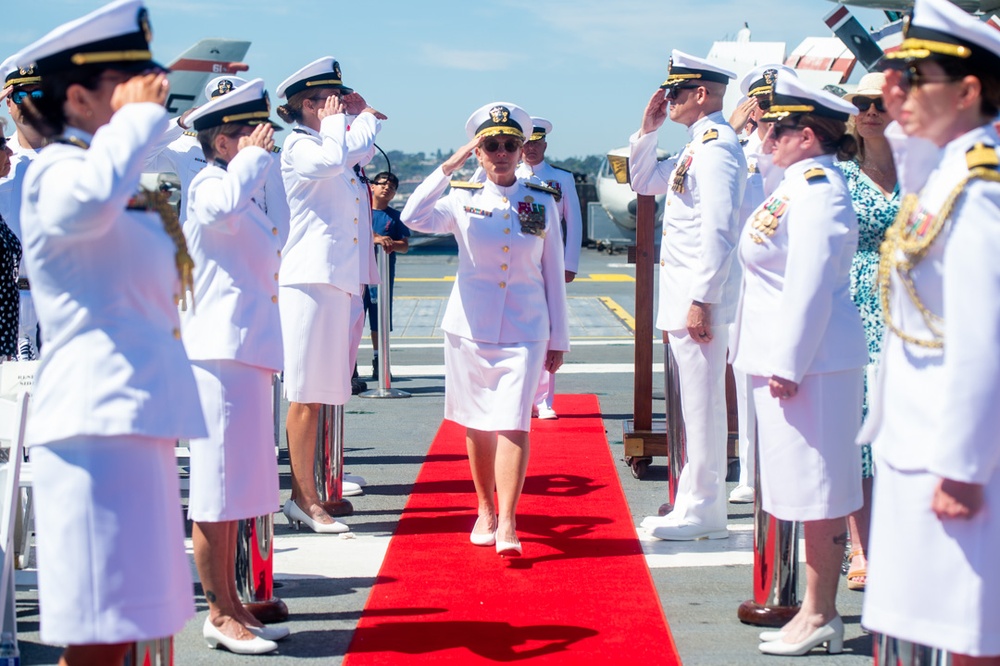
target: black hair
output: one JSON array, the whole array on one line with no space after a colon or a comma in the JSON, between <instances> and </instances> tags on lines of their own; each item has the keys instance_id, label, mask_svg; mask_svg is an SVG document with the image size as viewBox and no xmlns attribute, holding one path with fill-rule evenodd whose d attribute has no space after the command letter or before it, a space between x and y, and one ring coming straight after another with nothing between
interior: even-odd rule
<instances>
[{"instance_id":1,"label":"black hair","mask_svg":"<svg viewBox=\"0 0 1000 666\"><path fill-rule=\"evenodd\" d=\"M398 189L399 182L398 177L394 174L388 171L383 171L376 174L371 180L373 184L384 178L384 179L389 181L393 186L393 187Z\"/></svg>"},{"instance_id":2,"label":"black hair","mask_svg":"<svg viewBox=\"0 0 1000 666\"><path fill-rule=\"evenodd\" d=\"M42 96L39 100L28 96L22 101L22 112L26 121L44 138L50 139L63 133L67 122L64 110L68 88L73 85L80 85L89 90L96 90L100 83L100 77L108 68L94 65L84 65L60 72L48 74L42 77L41 88Z\"/></svg>"},{"instance_id":3,"label":"black hair","mask_svg":"<svg viewBox=\"0 0 1000 666\"><path fill-rule=\"evenodd\" d=\"M933 58L949 77L959 80L970 75L978 78L982 87L980 109L981 114L992 119L996 117L1000 111L1000 76L994 71L975 63L971 63L963 59L948 57Z\"/></svg>"}]
</instances>

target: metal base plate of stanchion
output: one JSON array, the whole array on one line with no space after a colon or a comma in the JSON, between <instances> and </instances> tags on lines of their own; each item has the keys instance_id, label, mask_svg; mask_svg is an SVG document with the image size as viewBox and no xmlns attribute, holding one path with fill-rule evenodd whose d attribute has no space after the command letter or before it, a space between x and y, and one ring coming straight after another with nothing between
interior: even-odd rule
<instances>
[{"instance_id":1,"label":"metal base plate of stanchion","mask_svg":"<svg viewBox=\"0 0 1000 666\"><path fill-rule=\"evenodd\" d=\"M289 611L287 605L280 598L274 597L269 600L247 603L243 604L246 609L259 621L265 624L277 623L286 621L289 616Z\"/></svg>"},{"instance_id":2,"label":"metal base plate of stanchion","mask_svg":"<svg viewBox=\"0 0 1000 666\"><path fill-rule=\"evenodd\" d=\"M801 609L797 606L765 606L757 603L752 600L747 600L738 607L738 619L745 624L767 627L781 627L788 623Z\"/></svg>"},{"instance_id":3,"label":"metal base plate of stanchion","mask_svg":"<svg viewBox=\"0 0 1000 666\"><path fill-rule=\"evenodd\" d=\"M330 517L348 516L353 514L353 506L350 501L343 499L338 500L327 500L318 502Z\"/></svg>"},{"instance_id":4,"label":"metal base plate of stanchion","mask_svg":"<svg viewBox=\"0 0 1000 666\"><path fill-rule=\"evenodd\" d=\"M377 388L360 393L358 397L365 398L405 398L412 397L410 393L402 390L391 388L387 389Z\"/></svg>"}]
</instances>

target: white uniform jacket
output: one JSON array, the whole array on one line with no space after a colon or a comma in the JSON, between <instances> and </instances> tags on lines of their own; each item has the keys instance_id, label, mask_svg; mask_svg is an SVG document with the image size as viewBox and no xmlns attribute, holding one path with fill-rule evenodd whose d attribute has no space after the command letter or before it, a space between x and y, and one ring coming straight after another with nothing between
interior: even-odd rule
<instances>
[{"instance_id":1,"label":"white uniform jacket","mask_svg":"<svg viewBox=\"0 0 1000 666\"><path fill-rule=\"evenodd\" d=\"M565 270L574 273L578 272L579 259L582 245L582 215L573 172L550 165L544 160L533 167L524 162L518 166L516 174L518 178L527 178L532 175L539 179L542 183L559 191L561 195L556 203L561 221L565 224L565 247L564 256Z\"/></svg>"},{"instance_id":2,"label":"white uniform jacket","mask_svg":"<svg viewBox=\"0 0 1000 666\"><path fill-rule=\"evenodd\" d=\"M323 118L320 133L298 124L284 143L281 154L281 170L291 212L290 232L283 254L279 283L283 286L312 283L329 284L353 295L361 295L361 284L378 284L377 266L374 257L370 196L366 185L354 169L355 165L367 163L371 159L375 137L382 124L371 113L362 113L347 127L349 117L341 114Z\"/></svg>"},{"instance_id":3,"label":"white uniform jacket","mask_svg":"<svg viewBox=\"0 0 1000 666\"><path fill-rule=\"evenodd\" d=\"M188 214L184 229L195 266L195 309L182 313L184 343L190 360L228 359L278 372L283 368L283 352L278 302L279 254L287 239L289 224L289 210L282 183L279 158L256 146L240 150L225 169L216 164L210 165L194 178L187 201Z\"/></svg>"},{"instance_id":4,"label":"white uniform jacket","mask_svg":"<svg viewBox=\"0 0 1000 666\"><path fill-rule=\"evenodd\" d=\"M144 166L144 171L157 173L166 172L174 173L180 181L181 191L180 221L184 224L187 214L186 202L193 179L207 164L203 151L194 131L186 131L177 124L177 119L171 119L165 131L153 142L149 156Z\"/></svg>"},{"instance_id":5,"label":"white uniform jacket","mask_svg":"<svg viewBox=\"0 0 1000 666\"><path fill-rule=\"evenodd\" d=\"M29 167L24 183L22 209L25 248L35 302L42 331L44 353L37 376L27 443L42 444L77 436L140 435L159 438L202 437L206 432L194 377L181 340L179 316L173 296L179 292L174 245L156 211L126 209L137 190L149 143L163 128L167 118L162 107L148 102L124 105L92 138L90 150L58 142L43 149ZM91 136L68 128L66 136L88 142Z\"/></svg>"},{"instance_id":6,"label":"white uniform jacket","mask_svg":"<svg viewBox=\"0 0 1000 666\"><path fill-rule=\"evenodd\" d=\"M867 347L860 315L849 294L850 267L858 242L858 226L846 182L830 155L802 160L788 167L780 185L755 212L742 231L738 253L744 272L734 337L731 343L733 366L749 375L781 377L799 383L805 375L835 372L863 367L867 362Z\"/></svg>"},{"instance_id":7,"label":"white uniform jacket","mask_svg":"<svg viewBox=\"0 0 1000 666\"><path fill-rule=\"evenodd\" d=\"M735 133L720 113L713 113L692 124L688 129L691 140L677 158L656 162L657 134L630 136L630 166L632 187L637 193L653 195L667 193L660 253L660 293L656 326L663 331L686 329L688 312L693 301L712 304L712 326L732 324L739 283L730 276L741 221L737 219L745 188L747 169L746 160ZM675 179L683 179L683 193L672 189Z\"/></svg>"},{"instance_id":8,"label":"white uniform jacket","mask_svg":"<svg viewBox=\"0 0 1000 666\"><path fill-rule=\"evenodd\" d=\"M441 197L450 182L439 167L419 185L409 199L401 215L403 223L415 231L455 234L459 250L458 273L442 323L443 331L477 341L496 344L549 340L549 350L569 351L563 252L558 216L552 195L531 189L521 179L508 189L487 180L479 189L453 189L446 197ZM518 208L544 205L544 237L523 231Z\"/></svg>"},{"instance_id":9,"label":"white uniform jacket","mask_svg":"<svg viewBox=\"0 0 1000 666\"><path fill-rule=\"evenodd\" d=\"M887 327L882 362L875 389L874 407L858 439L872 442L880 457L898 470L922 471L964 482L986 484L1000 463L1000 262L1000 183L974 179L966 188L949 218L925 256L909 274L922 304L932 313L943 318L944 348L932 349L905 342ZM910 219L917 227L936 218L948 196L968 174L966 152L979 142L996 150L1000 140L992 126L982 126L946 144L939 161L919 194L919 206ZM908 335L924 340L932 338L924 319L894 272L891 280L889 308L893 324Z\"/></svg>"}]
</instances>

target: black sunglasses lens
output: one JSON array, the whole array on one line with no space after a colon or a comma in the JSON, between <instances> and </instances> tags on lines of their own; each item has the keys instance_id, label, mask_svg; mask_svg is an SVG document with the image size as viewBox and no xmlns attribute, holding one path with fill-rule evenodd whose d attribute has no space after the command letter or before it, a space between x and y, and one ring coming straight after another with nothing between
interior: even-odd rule
<instances>
[{"instance_id":1,"label":"black sunglasses lens","mask_svg":"<svg viewBox=\"0 0 1000 666\"><path fill-rule=\"evenodd\" d=\"M486 151L491 153L496 151L499 147L499 143L496 139L491 139L484 142L483 147Z\"/></svg>"},{"instance_id":2,"label":"black sunglasses lens","mask_svg":"<svg viewBox=\"0 0 1000 666\"><path fill-rule=\"evenodd\" d=\"M513 153L520 149L520 144L515 140L508 140L504 142L504 149L509 153Z\"/></svg>"},{"instance_id":3,"label":"black sunglasses lens","mask_svg":"<svg viewBox=\"0 0 1000 666\"><path fill-rule=\"evenodd\" d=\"M771 106L771 100L768 98L758 98L758 107L762 110L769 110Z\"/></svg>"}]
</instances>

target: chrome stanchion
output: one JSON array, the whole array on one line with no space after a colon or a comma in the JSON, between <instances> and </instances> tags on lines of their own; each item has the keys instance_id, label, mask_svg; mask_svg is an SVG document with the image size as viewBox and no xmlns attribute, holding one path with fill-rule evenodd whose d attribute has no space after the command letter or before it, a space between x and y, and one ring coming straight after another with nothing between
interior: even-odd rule
<instances>
[{"instance_id":1,"label":"chrome stanchion","mask_svg":"<svg viewBox=\"0 0 1000 666\"><path fill-rule=\"evenodd\" d=\"M738 609L738 617L741 622L758 626L779 627L787 623L800 610L797 595L798 573L798 522L780 520L763 511L760 476L758 431L755 427L753 443L755 497L754 502L754 544L753 599L743 602Z\"/></svg>"},{"instance_id":2,"label":"chrome stanchion","mask_svg":"<svg viewBox=\"0 0 1000 666\"><path fill-rule=\"evenodd\" d=\"M665 515L673 509L676 499L679 479L686 463L686 444L685 429L681 407L680 381L677 364L668 341L665 345L665 406L667 437L668 475L668 502L659 508L659 515Z\"/></svg>"},{"instance_id":3,"label":"chrome stanchion","mask_svg":"<svg viewBox=\"0 0 1000 666\"><path fill-rule=\"evenodd\" d=\"M874 666L950 666L952 662L951 655L947 651L904 640L881 634L874 634Z\"/></svg>"},{"instance_id":4,"label":"chrome stanchion","mask_svg":"<svg viewBox=\"0 0 1000 666\"><path fill-rule=\"evenodd\" d=\"M353 514L353 505L342 496L344 417L344 405L322 405L319 412L314 469L315 484L321 504L329 516L344 516Z\"/></svg>"},{"instance_id":5,"label":"chrome stanchion","mask_svg":"<svg viewBox=\"0 0 1000 666\"><path fill-rule=\"evenodd\" d=\"M380 360L379 367L378 388L362 392L359 396L365 398L410 398L410 393L397 389L391 388L391 367L390 332L391 322L390 255L380 246L376 246L376 255L380 276L381 297L377 299L378 317L379 326L378 335Z\"/></svg>"},{"instance_id":6,"label":"chrome stanchion","mask_svg":"<svg viewBox=\"0 0 1000 666\"><path fill-rule=\"evenodd\" d=\"M146 641L139 641L131 644L123 662L123 666L173 666L174 658L173 637L168 637Z\"/></svg>"},{"instance_id":7,"label":"chrome stanchion","mask_svg":"<svg viewBox=\"0 0 1000 666\"><path fill-rule=\"evenodd\" d=\"M289 613L287 605L273 594L273 514L268 514L255 518L238 521L236 545L236 587L240 600L250 613L263 623L281 622L287 620Z\"/></svg>"}]
</instances>

